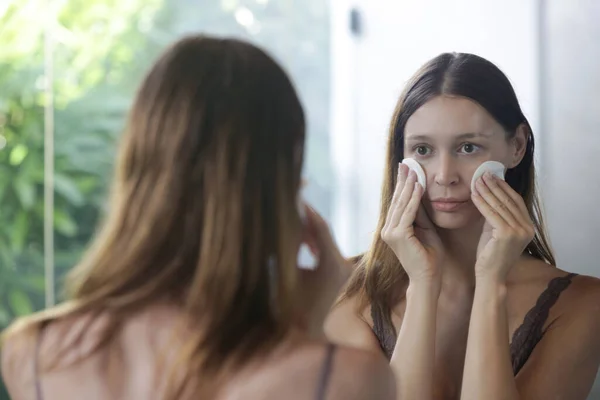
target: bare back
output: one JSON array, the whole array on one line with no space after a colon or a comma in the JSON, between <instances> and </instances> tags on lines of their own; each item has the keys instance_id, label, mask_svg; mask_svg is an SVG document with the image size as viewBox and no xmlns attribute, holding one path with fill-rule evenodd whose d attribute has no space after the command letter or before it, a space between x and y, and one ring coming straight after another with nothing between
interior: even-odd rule
<instances>
[{"instance_id":1,"label":"bare back","mask_svg":"<svg viewBox=\"0 0 600 400\"><path fill-rule=\"evenodd\" d=\"M38 335L23 333L8 337L4 344L2 357L4 377L13 400L130 399L134 398L162 399L171 367L177 363L176 357L186 338L173 333L179 319L177 310L162 306L154 306L129 318L110 343L90 355L90 351L97 345L100 334L109 325L110 315L95 317L81 316L51 323ZM219 390L218 400L249 399L393 399L396 394L391 370L383 358L362 351L336 347L295 337L286 341L265 358L251 362L241 370L231 372ZM58 351L62 355L55 368L46 371L47 363ZM177 367L175 374L186 372L185 367ZM188 397L198 398L196 392Z\"/></svg>"}]
</instances>

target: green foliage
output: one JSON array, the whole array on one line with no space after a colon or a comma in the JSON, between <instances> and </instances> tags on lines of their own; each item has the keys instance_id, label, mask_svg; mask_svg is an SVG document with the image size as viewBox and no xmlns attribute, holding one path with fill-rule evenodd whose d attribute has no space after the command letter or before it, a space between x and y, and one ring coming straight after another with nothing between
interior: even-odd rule
<instances>
[{"instance_id":1,"label":"green foliage","mask_svg":"<svg viewBox=\"0 0 600 400\"><path fill-rule=\"evenodd\" d=\"M140 72L140 65L132 62L138 57L154 57L158 44L152 44L138 27L143 24L151 29L161 1L129 0L97 1L77 0L65 1L59 10L42 10L42 6L49 2L20 0L11 2L0 14L0 132L7 144L0 151L0 329L8 324L14 317L27 314L44 306L43 248L44 194L44 107L47 100L45 95L44 24L48 12L56 14L53 58L54 76L53 82L55 127L54 156L55 165L54 186L55 198L54 217L56 270L60 276L78 260L91 235L101 213L112 166L115 143Z\"/></svg>"}]
</instances>

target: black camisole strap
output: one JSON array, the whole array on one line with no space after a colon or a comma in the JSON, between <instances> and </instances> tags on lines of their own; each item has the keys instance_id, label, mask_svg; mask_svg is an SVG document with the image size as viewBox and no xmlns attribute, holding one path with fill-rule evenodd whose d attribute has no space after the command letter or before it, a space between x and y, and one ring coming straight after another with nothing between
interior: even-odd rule
<instances>
[{"instance_id":1,"label":"black camisole strap","mask_svg":"<svg viewBox=\"0 0 600 400\"><path fill-rule=\"evenodd\" d=\"M556 302L561 294L570 284L572 280L577 274L571 273L565 276L554 278L549 282L547 287L538 298L537 302L527 313L522 324L514 333L510 345L511 358L513 367L513 371L515 375L519 372L533 351L538 342L542 339L544 333L543 329L549 314L550 309ZM371 314L373 322L373 331L379 342L382 350L389 360L391 358L395 346L396 338L396 333L393 326L385 322L382 311L377 306L371 305Z\"/></svg>"},{"instance_id":2,"label":"black camisole strap","mask_svg":"<svg viewBox=\"0 0 600 400\"><path fill-rule=\"evenodd\" d=\"M325 400L326 392L327 390L332 368L334 355L336 348L335 344L329 343L327 346L325 357L321 371L317 388L316 400Z\"/></svg>"},{"instance_id":3,"label":"black camisole strap","mask_svg":"<svg viewBox=\"0 0 600 400\"><path fill-rule=\"evenodd\" d=\"M549 311L559 298L561 293L570 285L572 280L578 274L570 273L568 275L561 277L554 278L549 282L547 287L538 298L536 303L527 313L522 324L516 329L513 335L510 348L513 367L513 371L515 375L520 371L538 343L542 338L545 332L543 329L549 315Z\"/></svg>"},{"instance_id":4,"label":"black camisole strap","mask_svg":"<svg viewBox=\"0 0 600 400\"><path fill-rule=\"evenodd\" d=\"M373 331L377 338L381 348L387 358L391 360L396 341L396 333L394 327L386 324L384 320L383 311L378 307L374 305L371 305L371 315L373 322Z\"/></svg>"}]
</instances>

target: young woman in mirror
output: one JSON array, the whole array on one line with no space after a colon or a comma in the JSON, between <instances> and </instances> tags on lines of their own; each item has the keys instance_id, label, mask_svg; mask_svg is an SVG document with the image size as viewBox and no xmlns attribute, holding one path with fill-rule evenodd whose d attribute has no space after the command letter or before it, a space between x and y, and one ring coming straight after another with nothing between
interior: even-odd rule
<instances>
[{"instance_id":1,"label":"young woman in mirror","mask_svg":"<svg viewBox=\"0 0 600 400\"><path fill-rule=\"evenodd\" d=\"M325 324L330 339L385 354L396 374L399 399L456 399L471 400L554 399L585 400L596 376L600 359L600 280L557 269L542 216L534 169L534 136L507 77L493 63L472 54L442 54L425 64L411 80L399 100L391 123L379 221L373 242L367 252L357 259L356 270ZM504 165L505 181L487 173L470 185L476 169L485 161L495 161ZM409 157L419 162L426 176L425 188L417 182L417 175L400 162Z\"/></svg>"}]
</instances>

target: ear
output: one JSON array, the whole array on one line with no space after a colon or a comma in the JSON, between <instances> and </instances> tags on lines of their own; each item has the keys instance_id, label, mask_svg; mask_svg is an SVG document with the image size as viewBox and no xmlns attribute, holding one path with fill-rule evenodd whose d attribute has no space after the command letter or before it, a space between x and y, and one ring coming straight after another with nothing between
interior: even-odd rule
<instances>
[{"instance_id":1,"label":"ear","mask_svg":"<svg viewBox=\"0 0 600 400\"><path fill-rule=\"evenodd\" d=\"M515 135L510 141L510 163L508 168L515 168L522 160L525 154L527 147L528 140L531 133L530 129L526 123L522 123L517 127Z\"/></svg>"}]
</instances>

